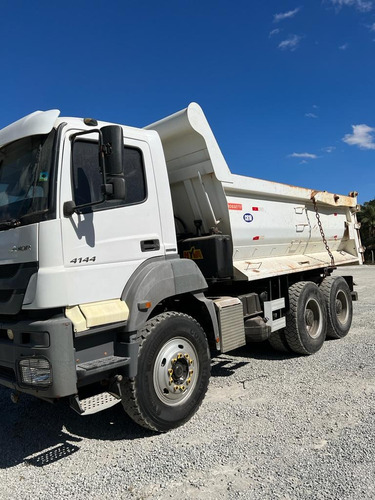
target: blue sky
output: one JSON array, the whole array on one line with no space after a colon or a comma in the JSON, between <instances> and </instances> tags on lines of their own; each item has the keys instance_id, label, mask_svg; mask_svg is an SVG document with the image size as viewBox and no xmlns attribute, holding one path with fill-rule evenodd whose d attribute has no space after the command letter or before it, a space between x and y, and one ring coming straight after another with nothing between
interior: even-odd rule
<instances>
[{"instance_id":1,"label":"blue sky","mask_svg":"<svg viewBox=\"0 0 375 500\"><path fill-rule=\"evenodd\" d=\"M198 102L205 112L231 170L236 173L342 194L356 189L361 203L375 197L375 0L247 0L233 1L211 0L75 1L67 0L63 2L2 0L0 40L0 93L1 99L0 128L37 109L59 108L64 116L92 116L99 119L141 127L185 107L192 101Z\"/></svg>"}]
</instances>

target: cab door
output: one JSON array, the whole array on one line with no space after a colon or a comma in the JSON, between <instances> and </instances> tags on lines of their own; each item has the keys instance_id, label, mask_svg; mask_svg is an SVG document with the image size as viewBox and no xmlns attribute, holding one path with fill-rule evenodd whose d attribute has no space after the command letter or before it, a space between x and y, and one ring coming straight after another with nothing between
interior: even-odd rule
<instances>
[{"instance_id":1,"label":"cab door","mask_svg":"<svg viewBox=\"0 0 375 500\"><path fill-rule=\"evenodd\" d=\"M103 180L99 169L98 152L98 133L87 136L82 136L75 139L73 148L69 135L64 140L61 185L61 224L63 251L64 271L68 274L67 289L70 305L120 298L127 281L136 269L147 259L164 256L164 252L158 203L150 150L147 142L126 136L124 140L123 170L125 181L125 195L122 199L110 200L79 210L70 217L63 217L63 203L72 200L78 205L83 205L100 199Z\"/></svg>"}]
</instances>

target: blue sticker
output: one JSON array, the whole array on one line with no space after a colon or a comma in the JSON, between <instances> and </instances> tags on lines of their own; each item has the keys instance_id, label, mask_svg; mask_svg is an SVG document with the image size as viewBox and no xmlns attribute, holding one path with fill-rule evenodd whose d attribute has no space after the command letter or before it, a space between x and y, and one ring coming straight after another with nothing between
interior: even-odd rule
<instances>
[{"instance_id":1,"label":"blue sticker","mask_svg":"<svg viewBox=\"0 0 375 500\"><path fill-rule=\"evenodd\" d=\"M248 223L252 222L253 220L253 215L250 213L245 213L243 216L244 221Z\"/></svg>"},{"instance_id":2,"label":"blue sticker","mask_svg":"<svg viewBox=\"0 0 375 500\"><path fill-rule=\"evenodd\" d=\"M44 182L48 181L49 173L47 172L40 172L39 178L39 182Z\"/></svg>"}]
</instances>

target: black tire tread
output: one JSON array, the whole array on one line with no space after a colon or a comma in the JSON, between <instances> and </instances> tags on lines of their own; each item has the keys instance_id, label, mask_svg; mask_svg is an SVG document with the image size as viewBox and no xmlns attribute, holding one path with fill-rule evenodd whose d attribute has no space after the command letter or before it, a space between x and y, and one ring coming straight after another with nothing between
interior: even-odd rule
<instances>
[{"instance_id":1,"label":"black tire tread","mask_svg":"<svg viewBox=\"0 0 375 500\"><path fill-rule=\"evenodd\" d=\"M331 292L331 288L335 280L342 278L338 277L329 276L324 279L319 287L323 294L326 301L327 309L327 316L328 320L327 325L327 337L334 339L341 339L344 335L338 333L335 329L333 325L334 322L332 317L331 310L329 306L330 296ZM346 283L343 277L342 280Z\"/></svg>"},{"instance_id":2,"label":"black tire tread","mask_svg":"<svg viewBox=\"0 0 375 500\"><path fill-rule=\"evenodd\" d=\"M138 400L135 378L131 378L124 381L122 385L122 404L125 411L134 422L147 429L158 432L166 432L158 430L142 413ZM193 318L189 315L177 312L164 312L150 319L140 331L138 337L140 343L139 347L138 358L140 354L145 341L153 332L157 325L164 321L173 317L184 317L189 319L201 328L200 324ZM207 393L208 386L206 390Z\"/></svg>"},{"instance_id":3,"label":"black tire tread","mask_svg":"<svg viewBox=\"0 0 375 500\"><path fill-rule=\"evenodd\" d=\"M275 350L279 352L286 353L291 353L292 351L287 342L285 332L284 330L278 330L280 331L273 332L271 333L269 339L268 337L268 341L271 347Z\"/></svg>"},{"instance_id":4,"label":"black tire tread","mask_svg":"<svg viewBox=\"0 0 375 500\"><path fill-rule=\"evenodd\" d=\"M327 326L327 337L332 338L339 338L334 330L332 326L331 312L329 307L328 304L330 297L331 286L332 286L334 279L332 276L330 276L325 278L322 282L319 287L323 294L325 298L327 306L327 315L328 319Z\"/></svg>"},{"instance_id":5,"label":"black tire tread","mask_svg":"<svg viewBox=\"0 0 375 500\"><path fill-rule=\"evenodd\" d=\"M287 342L289 346L293 352L305 355L310 355L314 353L305 347L303 343L299 333L296 319L298 310L298 300L301 293L303 289L307 284L313 282L306 281L302 281L294 284L289 287L289 310L287 314L287 325L285 329L285 335Z\"/></svg>"}]
</instances>

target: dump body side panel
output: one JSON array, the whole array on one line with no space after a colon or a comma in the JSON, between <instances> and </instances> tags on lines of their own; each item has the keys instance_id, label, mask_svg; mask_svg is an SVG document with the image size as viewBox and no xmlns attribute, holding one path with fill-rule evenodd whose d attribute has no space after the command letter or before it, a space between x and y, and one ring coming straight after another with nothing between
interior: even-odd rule
<instances>
[{"instance_id":1,"label":"dump body side panel","mask_svg":"<svg viewBox=\"0 0 375 500\"><path fill-rule=\"evenodd\" d=\"M193 102L188 108L147 127L157 131L161 138L166 159L177 230L184 237L188 237L220 232L231 236L233 243L233 262L236 279L251 280L324 267L331 265L331 259L324 243L313 201L315 199L323 233L336 265L363 262L356 218L357 202L355 195L346 196L231 174L202 110Z\"/></svg>"},{"instance_id":2,"label":"dump body side panel","mask_svg":"<svg viewBox=\"0 0 375 500\"><path fill-rule=\"evenodd\" d=\"M331 259L323 240L321 228L336 265L362 262L356 215L357 206L355 197L341 196L328 193L317 193L309 189L297 188L292 186L233 175L233 184L225 184L225 192L227 197L234 249L233 259L235 268L251 280L259 277L267 277L331 265ZM315 195L315 207L312 199Z\"/></svg>"}]
</instances>

